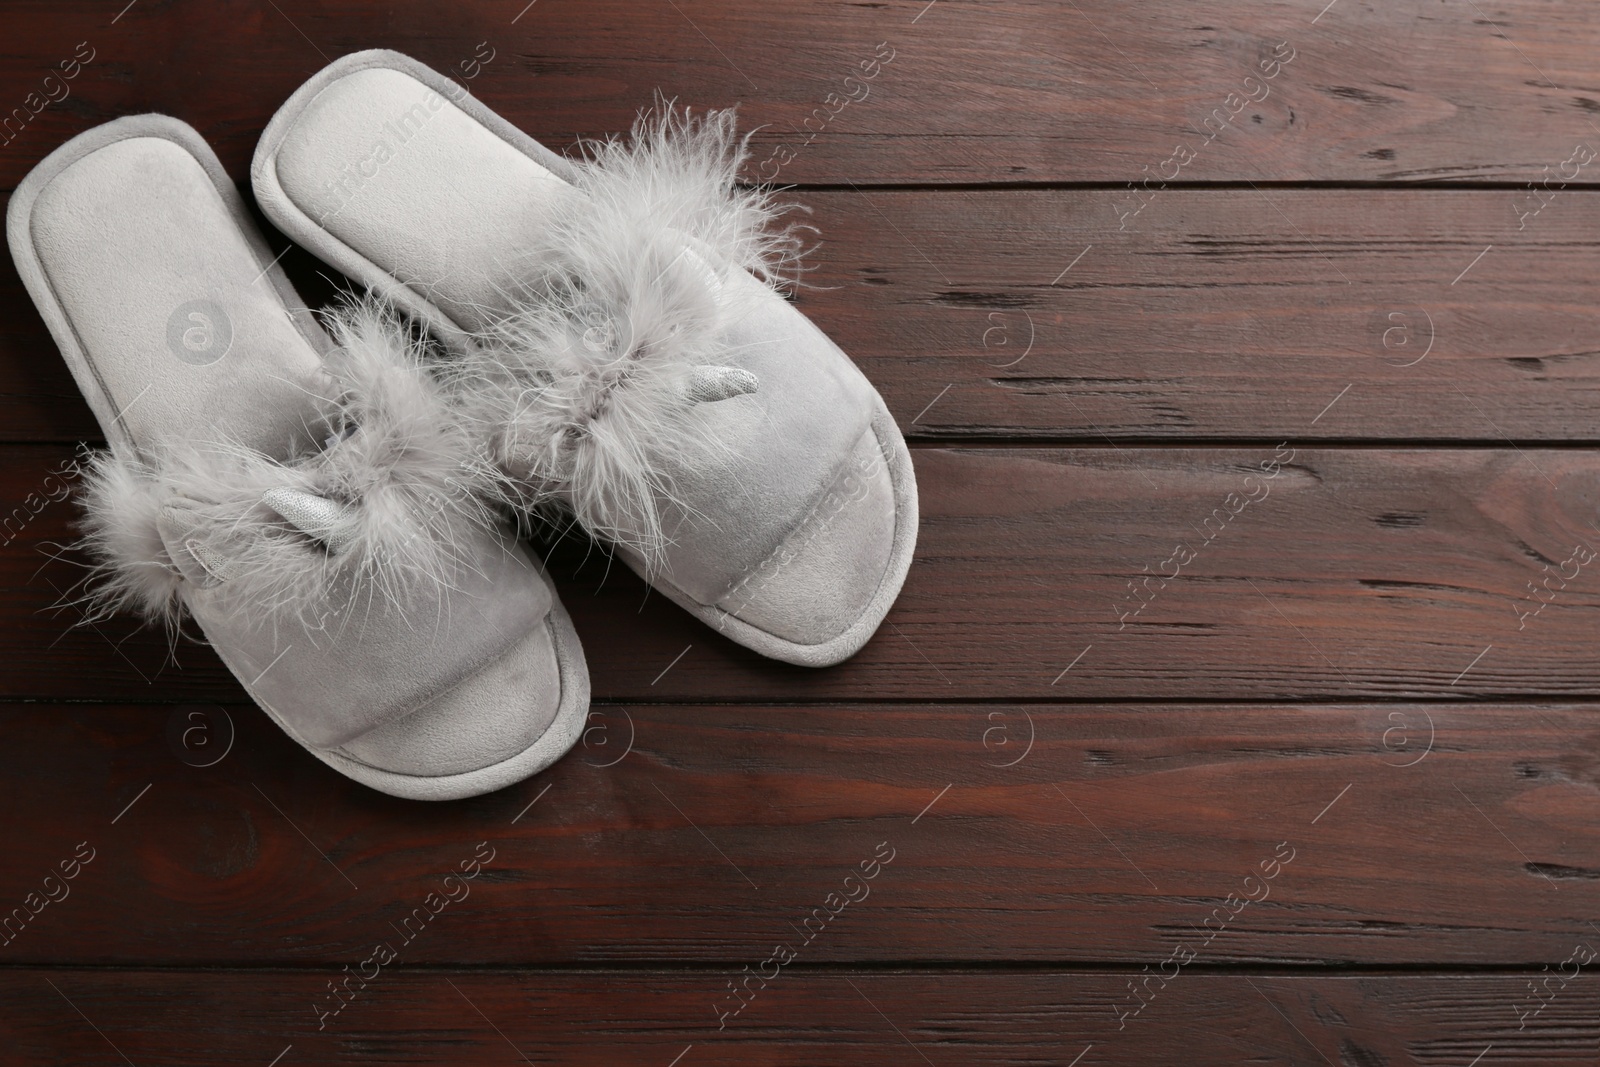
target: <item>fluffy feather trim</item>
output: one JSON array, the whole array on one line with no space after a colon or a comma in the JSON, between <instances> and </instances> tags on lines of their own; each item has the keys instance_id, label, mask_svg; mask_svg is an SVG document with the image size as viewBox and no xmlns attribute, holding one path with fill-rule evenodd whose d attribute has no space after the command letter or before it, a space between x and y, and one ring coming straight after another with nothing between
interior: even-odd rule
<instances>
[{"instance_id":1,"label":"fluffy feather trim","mask_svg":"<svg viewBox=\"0 0 1600 1067\"><path fill-rule=\"evenodd\" d=\"M707 388L705 371L737 360L724 339L729 318L741 313L724 281L741 269L774 288L794 278L802 250L798 227L779 225L792 206L778 203L767 190L740 187L735 177L747 154L731 110L692 116L665 103L638 119L629 142L613 139L593 146L574 183L578 194L560 198L539 246L527 251L532 267L524 290L510 295L515 309L480 333L472 350L451 368L467 409L519 491L519 503L560 500L592 534L630 546L655 566L669 540L663 517L669 503L685 510L670 471L693 470L723 449L701 405L760 388L752 374L732 368Z\"/></svg>"},{"instance_id":2,"label":"fluffy feather trim","mask_svg":"<svg viewBox=\"0 0 1600 1067\"><path fill-rule=\"evenodd\" d=\"M418 583L451 586L472 562L459 550L468 527L496 521L485 502L491 471L441 389L422 369L423 343L388 310L369 301L346 308L329 323L339 348L326 359L327 388L316 398L325 445L280 460L233 443L172 443L144 459L102 452L88 458L83 477L83 543L96 562L87 586L94 619L126 607L176 626L190 587L226 585L229 594L270 620L296 616L314 630L329 611L348 601L404 603ZM294 490L332 503L333 528L319 538L308 535L262 499L274 490Z\"/></svg>"}]
</instances>

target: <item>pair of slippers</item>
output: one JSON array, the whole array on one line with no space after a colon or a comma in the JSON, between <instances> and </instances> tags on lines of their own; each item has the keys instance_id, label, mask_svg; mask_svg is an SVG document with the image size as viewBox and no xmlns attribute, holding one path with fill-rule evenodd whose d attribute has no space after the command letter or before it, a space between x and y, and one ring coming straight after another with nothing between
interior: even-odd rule
<instances>
[{"instance_id":1,"label":"pair of slippers","mask_svg":"<svg viewBox=\"0 0 1600 1067\"><path fill-rule=\"evenodd\" d=\"M212 151L190 126L160 115L126 117L81 134L41 162L10 198L7 236L19 271L110 443L85 464L86 542L95 555L94 611L134 608L174 625L189 615L260 706L313 755L353 779L395 796L442 800L490 792L542 770L574 745L587 717L590 687L580 642L545 573L516 537L515 517L550 513L580 524L666 596L729 637L767 656L812 667L841 662L867 642L900 590L914 549L918 503L908 450L881 398L843 352L780 295L800 247L769 193L735 183L744 150L728 111L692 117L664 106L639 120L630 143L607 141L576 162L551 153L432 69L395 52L368 50L333 63L296 92L265 129L251 168L256 201L276 227L369 291L319 320L302 307Z\"/></svg>"}]
</instances>

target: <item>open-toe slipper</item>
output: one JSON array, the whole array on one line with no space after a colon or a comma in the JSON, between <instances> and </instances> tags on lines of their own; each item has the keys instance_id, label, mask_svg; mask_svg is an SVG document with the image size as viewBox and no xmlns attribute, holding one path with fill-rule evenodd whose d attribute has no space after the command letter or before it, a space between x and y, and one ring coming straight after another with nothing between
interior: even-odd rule
<instances>
[{"instance_id":1,"label":"open-toe slipper","mask_svg":"<svg viewBox=\"0 0 1600 1067\"><path fill-rule=\"evenodd\" d=\"M576 163L545 149L439 73L396 52L368 50L336 61L293 94L263 133L251 171L262 211L294 240L420 319L454 351L454 378L496 461L536 498L552 497L662 592L718 630L767 656L810 666L833 664L855 653L875 631L901 589L917 532L917 496L909 452L882 399L846 355L779 293L799 242L773 225L780 208L767 193L735 182L744 149L728 111L691 117L664 104L635 127L632 143L606 142Z\"/></svg>"},{"instance_id":2,"label":"open-toe slipper","mask_svg":"<svg viewBox=\"0 0 1600 1067\"><path fill-rule=\"evenodd\" d=\"M476 439L422 365L422 342L382 305L352 306L327 334L301 305L215 156L193 128L163 115L140 115L98 126L60 147L27 176L10 199L6 232L19 271L111 446L85 463L86 539L98 561L87 583L90 614L130 606L174 625L188 614L261 708L316 757L358 782L403 798L448 799L500 789L547 766L575 744L588 709L588 677L578 640L545 575L480 496L488 464Z\"/></svg>"}]
</instances>

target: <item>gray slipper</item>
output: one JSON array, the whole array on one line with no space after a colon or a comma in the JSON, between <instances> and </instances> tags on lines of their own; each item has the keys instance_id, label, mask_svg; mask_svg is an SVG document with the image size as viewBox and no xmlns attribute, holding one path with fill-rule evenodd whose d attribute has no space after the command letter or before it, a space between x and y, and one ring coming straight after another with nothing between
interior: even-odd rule
<instances>
[{"instance_id":1,"label":"gray slipper","mask_svg":"<svg viewBox=\"0 0 1600 1067\"><path fill-rule=\"evenodd\" d=\"M387 793L421 800L477 795L516 782L552 763L575 743L588 710L588 678L575 634L548 581L480 496L487 468L474 437L421 364L421 346L383 306L357 304L336 320L331 340L305 310L251 222L241 197L200 135L176 119L144 114L97 127L62 145L27 176L10 200L6 233L18 269L110 443L86 464L87 544L99 560L88 582L91 613L134 607L173 626L189 613L245 688L287 733L340 773Z\"/></svg>"},{"instance_id":2,"label":"gray slipper","mask_svg":"<svg viewBox=\"0 0 1600 1067\"><path fill-rule=\"evenodd\" d=\"M424 322L454 352L450 373L491 454L529 501L554 499L672 600L747 647L788 662L820 667L848 658L870 638L898 594L911 560L917 528L917 497L909 453L881 398L845 354L776 291L798 250L797 238L770 225L783 206L734 182L744 151L728 111L692 118L664 106L636 126L632 145L608 141L579 164L540 146L441 75L397 52L368 51L341 58L298 90L271 121L258 146L251 174L260 207L291 238Z\"/></svg>"}]
</instances>

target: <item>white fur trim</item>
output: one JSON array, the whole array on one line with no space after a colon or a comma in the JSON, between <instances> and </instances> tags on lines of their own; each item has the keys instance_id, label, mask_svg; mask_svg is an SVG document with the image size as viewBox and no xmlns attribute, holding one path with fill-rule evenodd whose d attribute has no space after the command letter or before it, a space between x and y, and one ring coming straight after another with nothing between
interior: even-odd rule
<instances>
[{"instance_id":1,"label":"white fur trim","mask_svg":"<svg viewBox=\"0 0 1600 1067\"><path fill-rule=\"evenodd\" d=\"M561 501L592 534L631 547L651 565L659 564L664 547L663 504L678 499L668 470L693 469L725 446L712 435L696 404L722 401L760 388L753 374L727 366L726 324L742 309L730 306L721 279L729 269L743 269L775 288L794 277L802 249L797 227L777 225L791 207L775 201L768 190L739 187L735 177L747 153L730 109L695 117L664 102L636 122L629 142L613 139L592 146L573 183L580 195L561 199L539 247L529 250L528 261L536 265L512 311L478 335L471 351L452 366L453 381L498 462L511 476L519 504Z\"/></svg>"},{"instance_id":2,"label":"white fur trim","mask_svg":"<svg viewBox=\"0 0 1600 1067\"><path fill-rule=\"evenodd\" d=\"M328 430L328 446L280 461L234 443L171 442L146 460L106 451L89 457L83 479L84 544L96 562L87 584L93 619L127 607L174 625L181 615L185 590L192 578L204 586L224 582L267 617L296 616L309 623L334 594L402 602L417 582L450 586L471 562L460 550L465 530L496 521L489 505L491 472L440 387L423 369L424 344L386 308L367 300L332 315L329 328L339 345L326 359L327 389L318 399ZM291 503L308 497L329 503L314 523Z\"/></svg>"}]
</instances>

